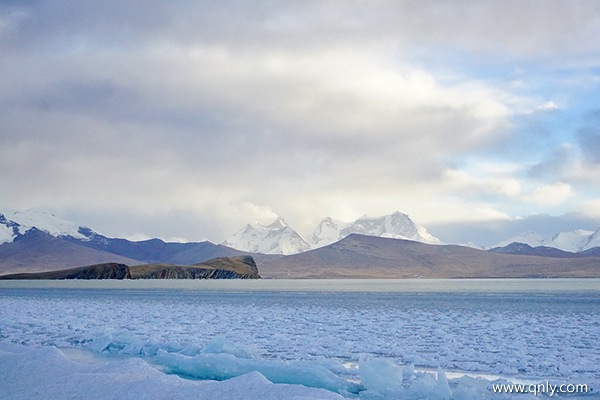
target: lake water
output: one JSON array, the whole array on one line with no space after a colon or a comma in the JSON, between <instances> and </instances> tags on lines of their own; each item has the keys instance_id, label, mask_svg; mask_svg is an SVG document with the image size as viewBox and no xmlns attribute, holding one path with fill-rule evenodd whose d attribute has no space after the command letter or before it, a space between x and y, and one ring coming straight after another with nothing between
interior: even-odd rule
<instances>
[{"instance_id":1,"label":"lake water","mask_svg":"<svg viewBox=\"0 0 600 400\"><path fill-rule=\"evenodd\" d=\"M93 289L162 289L239 291L296 291L327 292L331 291L340 292L448 292L452 293L467 292L496 292L500 293L523 292L600 292L600 279L304 279L292 279L268 280L259 280L32 280L18 280L0 281L0 289L19 288L31 289L36 288Z\"/></svg>"},{"instance_id":2,"label":"lake water","mask_svg":"<svg viewBox=\"0 0 600 400\"><path fill-rule=\"evenodd\" d=\"M194 379L224 379L256 369L271 380L325 388L348 397L373 398L391 398L417 381L437 396L442 390L428 381L429 372L444 371L448 378L450 389L458 393L468 387L474 390L473 398L505 398L490 392L489 383L499 379L514 382L582 382L597 391L600 378L600 279L475 279L471 280L256 280L190 281L186 280L104 281L0 281L0 343L19 344L31 348L54 346L71 355L81 351L103 356L140 358L163 371ZM388 374L400 376L397 387L373 378ZM290 377L300 375L298 369L314 380L295 382ZM468 382L465 376L483 379L477 386ZM327 373L332 373L335 379L325 380Z\"/></svg>"}]
</instances>

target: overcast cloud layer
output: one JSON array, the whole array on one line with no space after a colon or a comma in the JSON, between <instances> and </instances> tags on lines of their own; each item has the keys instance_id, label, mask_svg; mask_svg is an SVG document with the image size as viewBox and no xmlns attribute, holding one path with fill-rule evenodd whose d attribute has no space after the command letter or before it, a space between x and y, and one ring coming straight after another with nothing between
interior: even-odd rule
<instances>
[{"instance_id":1,"label":"overcast cloud layer","mask_svg":"<svg viewBox=\"0 0 600 400\"><path fill-rule=\"evenodd\" d=\"M519 231L529 219L540 233L600 226L600 3L595 1L370 1L243 2L239 1L101 2L77 1L2 2L0 15L0 206L16 209L42 207L111 236L176 238L220 242L250 221L270 222L279 215L306 237L325 215L351 221L364 214L378 216L401 210L447 242L491 244Z\"/></svg>"}]
</instances>

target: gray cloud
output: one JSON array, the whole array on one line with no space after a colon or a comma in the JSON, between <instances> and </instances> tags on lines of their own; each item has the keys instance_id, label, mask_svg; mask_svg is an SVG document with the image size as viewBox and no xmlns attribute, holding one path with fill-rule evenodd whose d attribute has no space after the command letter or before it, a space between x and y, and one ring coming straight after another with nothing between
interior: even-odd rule
<instances>
[{"instance_id":1,"label":"gray cloud","mask_svg":"<svg viewBox=\"0 0 600 400\"><path fill-rule=\"evenodd\" d=\"M600 164L600 128L597 123L600 123L600 111L597 111L591 120L596 124L586 126L578 131L578 138L581 149L587 161L594 164Z\"/></svg>"},{"instance_id":2,"label":"gray cloud","mask_svg":"<svg viewBox=\"0 0 600 400\"><path fill-rule=\"evenodd\" d=\"M552 56L565 52L571 55L584 54L598 50L597 37L597 17L600 6L592 1L511 1L503 3L467 1L454 2L434 1L411 2L382 0L366 4L359 1L309 1L300 3L260 1L249 3L236 0L216 2L210 1L193 1L129 3L111 1L99 3L85 0L80 2L62 1L38 1L5 3L3 7L5 46L16 48L29 44L41 46L69 44L73 46L99 45L118 48L167 41L179 43L208 43L250 47L310 47L343 43L396 44L401 48L413 44L417 47L429 42L470 51L526 57Z\"/></svg>"},{"instance_id":3,"label":"gray cloud","mask_svg":"<svg viewBox=\"0 0 600 400\"><path fill-rule=\"evenodd\" d=\"M566 54L586 59L595 48L597 4L588 2L519 2L517 6L466 1L459 6L442 2L317 2L151 2L33 1L25 3L5 3L0 8L0 74L0 160L2 193L0 201L14 208L50 206L95 222L99 213L114 213L124 230L136 234L135 226L155 236L209 237L217 242L252 219L280 214L306 231L326 214L382 213L421 203L421 199L444 195L435 191L449 166L480 151L495 152L514 135L512 102L519 96L492 81L469 75L468 68L449 63L449 80L433 73L457 51L465 65L493 63L489 54L518 62L542 59L560 65ZM532 168L532 176L555 173L556 161ZM594 136L582 132L581 139L593 145ZM181 215L193 215L183 224Z\"/></svg>"},{"instance_id":4,"label":"gray cloud","mask_svg":"<svg viewBox=\"0 0 600 400\"><path fill-rule=\"evenodd\" d=\"M554 179L559 179L568 174L574 160L576 159L572 149L568 146L563 145L553 150L547 158L533 165L529 168L528 173L531 177L545 179L549 178Z\"/></svg>"},{"instance_id":5,"label":"gray cloud","mask_svg":"<svg viewBox=\"0 0 600 400\"><path fill-rule=\"evenodd\" d=\"M500 242L529 231L533 231L545 236L550 237L557 233L580 229L594 231L600 227L600 219L577 213L570 213L553 217L547 214L536 214L508 220L491 220L484 223L475 223L469 222L434 224L430 225L427 229L434 235L450 243L475 243L482 246L492 246Z\"/></svg>"}]
</instances>

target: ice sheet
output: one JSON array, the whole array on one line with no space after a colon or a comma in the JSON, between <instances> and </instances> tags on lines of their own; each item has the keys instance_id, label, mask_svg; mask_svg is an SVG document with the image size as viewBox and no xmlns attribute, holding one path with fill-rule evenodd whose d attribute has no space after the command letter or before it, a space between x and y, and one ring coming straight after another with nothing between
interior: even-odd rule
<instances>
[{"instance_id":1,"label":"ice sheet","mask_svg":"<svg viewBox=\"0 0 600 400\"><path fill-rule=\"evenodd\" d=\"M299 385L274 384L270 382L258 372L251 372L223 382L186 380L174 375L166 375L139 358L131 358L120 360L104 360L96 359L92 362L80 362L67 359L63 353L54 347L44 347L37 349L26 347L8 346L0 343L0 379L2 383L0 398L15 400L56 399L56 400L82 398L93 400L122 399L132 400L173 399L195 399L199 400L218 399L256 399L271 400L280 399L303 400L311 399L320 400L344 399L340 396L324 389L307 388Z\"/></svg>"},{"instance_id":2,"label":"ice sheet","mask_svg":"<svg viewBox=\"0 0 600 400\"><path fill-rule=\"evenodd\" d=\"M598 295L546 294L417 294L363 293L206 292L168 290L33 290L11 289L0 292L0 343L16 343L32 348L54 346L79 349L113 357L129 357L144 361L161 370L194 379L228 379L257 371L272 382L301 384L307 387L326 388L332 393L365 399L408 398L512 398L490 393L490 384L494 379L585 383L597 391L600 374L600 311ZM471 373L474 377L454 375L457 370ZM476 374L488 374L496 377L476 378Z\"/></svg>"}]
</instances>

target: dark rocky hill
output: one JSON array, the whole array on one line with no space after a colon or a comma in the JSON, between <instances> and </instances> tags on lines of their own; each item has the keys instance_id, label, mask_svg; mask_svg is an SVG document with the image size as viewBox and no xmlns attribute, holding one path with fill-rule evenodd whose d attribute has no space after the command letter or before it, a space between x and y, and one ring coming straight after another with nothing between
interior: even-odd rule
<instances>
[{"instance_id":1,"label":"dark rocky hill","mask_svg":"<svg viewBox=\"0 0 600 400\"><path fill-rule=\"evenodd\" d=\"M130 278L129 268L126 264L112 263L106 263L89 266L55 271L31 273L23 273L4 275L0 275L0 280L15 280L22 279L33 280L46 279L50 280L79 279L126 279Z\"/></svg>"},{"instance_id":2,"label":"dark rocky hill","mask_svg":"<svg viewBox=\"0 0 600 400\"><path fill-rule=\"evenodd\" d=\"M34 273L24 273L5 275L0 276L0 279L8 280L27 279L31 280L48 279L62 280L67 279L187 279L261 279L255 261L249 256L228 258L219 258L190 266L180 266L172 264L151 264L131 266L117 263L107 263L63 270Z\"/></svg>"}]
</instances>

